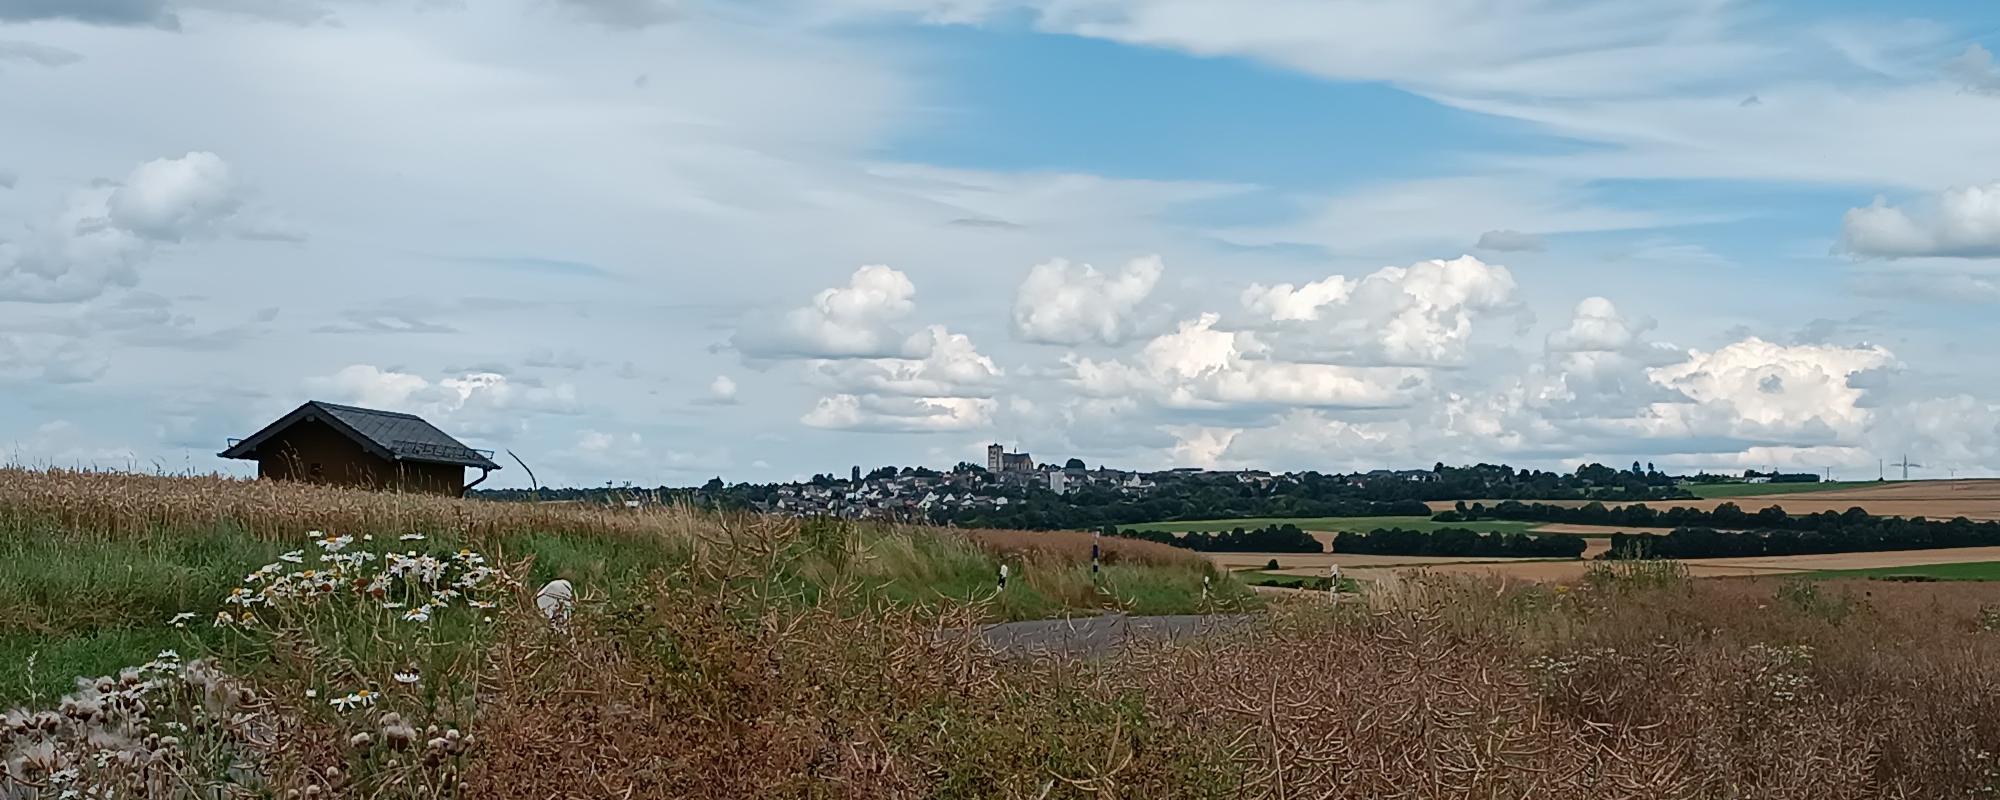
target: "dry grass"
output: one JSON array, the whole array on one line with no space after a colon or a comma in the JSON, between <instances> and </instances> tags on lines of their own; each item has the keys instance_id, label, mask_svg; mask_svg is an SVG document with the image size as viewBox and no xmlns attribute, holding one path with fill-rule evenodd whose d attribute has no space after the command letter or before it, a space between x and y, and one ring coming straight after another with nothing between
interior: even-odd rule
<instances>
[{"instance_id":1,"label":"dry grass","mask_svg":"<svg viewBox=\"0 0 2000 800\"><path fill-rule=\"evenodd\" d=\"M351 532L390 533L418 530L451 534L477 541L499 534L533 531L558 534L579 533L595 537L685 535L709 522L705 517L676 507L650 507L638 510L560 503L506 503L206 476L173 476L0 467L0 522L37 526L56 533L103 538L141 538L167 531L232 527L265 539L291 541L307 527Z\"/></svg>"},{"instance_id":2,"label":"dry grass","mask_svg":"<svg viewBox=\"0 0 2000 800\"><path fill-rule=\"evenodd\" d=\"M1199 568L1206 563L1202 556L1192 551L1156 542L1116 537L1095 537L1089 533L1070 531L1033 532L1006 530L971 530L964 532L977 544L995 553L1026 554L1069 562L1089 562L1093 542L1099 546L1104 564L1134 564L1163 567Z\"/></svg>"},{"instance_id":3,"label":"dry grass","mask_svg":"<svg viewBox=\"0 0 2000 800\"><path fill-rule=\"evenodd\" d=\"M370 709L334 714L303 691L330 676L384 676L418 655L390 629L320 617L308 635L274 639L236 678L265 721L249 731L263 771L251 796L427 797L950 798L1286 798L1766 800L1987 797L2000 791L2000 586L1690 581L1684 571L1650 563L1603 566L1574 587L1443 576L1397 576L1358 600L1282 602L1249 625L1202 640L1136 645L1106 659L1000 659L965 632L995 601L901 604L878 589L886 574L917 575L942 585L1005 558L1051 574L1048 592L1068 592L1086 536L1043 542L1000 532L947 540L919 530L862 536L855 528L687 514L688 554L623 592L588 596L567 628L553 629L517 596L473 650L425 669L425 682ZM464 731L462 748L434 762L355 742L356 734L385 731L390 707L404 719ZM126 525L119 536L165 536L166 502L101 511L76 506L67 514ZM1110 566L1180 575L1189 555L1132 549ZM222 797L219 773L149 797ZM472 509L471 537L505 515L556 513ZM676 531L665 513L609 537ZM356 511L345 523L405 524L376 511ZM348 499L302 497L310 509L336 508ZM2 776L0 797L35 795ZM175 524L227 520L196 509ZM61 508L8 509L44 520ZM437 510L478 505L435 500Z\"/></svg>"}]
</instances>

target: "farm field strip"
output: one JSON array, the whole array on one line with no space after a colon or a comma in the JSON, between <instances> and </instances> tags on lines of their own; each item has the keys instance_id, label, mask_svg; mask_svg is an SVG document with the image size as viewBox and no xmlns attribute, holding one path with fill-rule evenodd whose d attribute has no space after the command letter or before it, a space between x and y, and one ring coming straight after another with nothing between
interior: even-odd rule
<instances>
[{"instance_id":1,"label":"farm field strip","mask_svg":"<svg viewBox=\"0 0 2000 800\"><path fill-rule=\"evenodd\" d=\"M1982 563L2000 561L2000 546L1945 549L1682 560L1692 577L1733 577L1763 575L1821 574L1831 571L1848 572L1857 570L1876 571ZM1589 567L1588 561L1531 561L1498 563L1461 560L1454 563L1394 566L1386 565L1354 565L1356 577L1364 577L1369 571L1423 569L1446 574L1480 574L1539 581L1572 581L1582 578Z\"/></svg>"},{"instance_id":2,"label":"farm field strip","mask_svg":"<svg viewBox=\"0 0 2000 800\"><path fill-rule=\"evenodd\" d=\"M1399 528L1427 532L1445 528L1462 528L1482 532L1523 532L1538 525L1532 522L1489 520L1466 523L1438 523L1426 516L1374 516L1366 517L1255 518L1177 522L1157 522L1118 527L1138 531L1161 531L1173 533L1200 532L1225 532L1239 527L1249 529L1290 524L1312 533L1327 533L1344 531L1365 532L1385 528Z\"/></svg>"},{"instance_id":3,"label":"farm field strip","mask_svg":"<svg viewBox=\"0 0 2000 800\"><path fill-rule=\"evenodd\" d=\"M1749 513L1776 505L1795 515L1828 511L1842 512L1859 507L1874 515L1948 519L1961 516L1974 520L2000 520L2000 479L1966 479L1962 480L1937 480L1874 482L1822 491L1777 494L1771 493L1688 500L1653 501L1644 504L1656 509L1683 508L1711 510L1724 503L1732 503ZM1451 510L1458 501L1435 501L1428 504L1433 511ZM1525 501L1572 507L1586 506L1587 501ZM1504 500L1474 500L1492 506ZM1631 504L1607 503L1608 508Z\"/></svg>"},{"instance_id":4,"label":"farm field strip","mask_svg":"<svg viewBox=\"0 0 2000 800\"><path fill-rule=\"evenodd\" d=\"M2000 561L1981 561L1945 564L1933 564L1848 570L1826 570L1809 573L1809 577L1830 579L1853 578L1878 578L1912 576L1942 581L2000 581Z\"/></svg>"},{"instance_id":5,"label":"farm field strip","mask_svg":"<svg viewBox=\"0 0 2000 800\"><path fill-rule=\"evenodd\" d=\"M1877 487L1885 485L1904 483L1899 481L1885 483L1873 481L1834 481L1811 483L1774 483L1756 484L1736 483L1688 485L1688 489L1700 499L1731 499L1745 497L1761 497L1794 495Z\"/></svg>"}]
</instances>

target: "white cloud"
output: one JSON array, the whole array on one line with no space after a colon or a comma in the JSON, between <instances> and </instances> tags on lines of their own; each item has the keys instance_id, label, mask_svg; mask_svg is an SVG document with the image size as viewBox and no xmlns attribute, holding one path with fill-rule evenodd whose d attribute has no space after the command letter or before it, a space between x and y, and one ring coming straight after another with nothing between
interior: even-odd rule
<instances>
[{"instance_id":1,"label":"white cloud","mask_svg":"<svg viewBox=\"0 0 2000 800\"><path fill-rule=\"evenodd\" d=\"M1267 343L1290 360L1350 364L1385 364L1415 366L1451 365L1463 361L1477 316L1509 310L1514 302L1515 281L1505 266L1490 265L1470 255L1455 259L1422 261L1409 267L1385 267L1356 281L1336 276L1303 286L1253 284L1241 295L1245 308L1275 324Z\"/></svg>"},{"instance_id":2,"label":"white cloud","mask_svg":"<svg viewBox=\"0 0 2000 800\"><path fill-rule=\"evenodd\" d=\"M710 383L708 389L709 401L716 404L736 404L739 389L735 380L726 375L717 375Z\"/></svg>"},{"instance_id":3,"label":"white cloud","mask_svg":"<svg viewBox=\"0 0 2000 800\"><path fill-rule=\"evenodd\" d=\"M470 373L433 381L422 376L369 365L351 365L332 374L308 379L304 386L318 398L387 410L417 414L454 433L505 439L527 428L531 416L574 413L579 407L578 391L569 384L546 386L517 382L496 373Z\"/></svg>"},{"instance_id":4,"label":"white cloud","mask_svg":"<svg viewBox=\"0 0 2000 800\"><path fill-rule=\"evenodd\" d=\"M1623 350L1638 342L1643 333L1654 325L1650 320L1633 321L1623 316L1609 299L1602 297L1590 297L1580 302L1576 307L1569 326L1564 330L1551 333L1547 340L1547 349L1556 352L1614 352Z\"/></svg>"},{"instance_id":5,"label":"white cloud","mask_svg":"<svg viewBox=\"0 0 2000 800\"><path fill-rule=\"evenodd\" d=\"M1254 332L1217 330L1219 315L1210 313L1181 324L1177 331L1150 340L1133 362L1099 361L1073 355L1067 358L1070 385L1085 394L1098 397L1114 397L1137 393L1169 408L1194 409L1239 406L1313 406L1363 408L1395 407L1407 404L1425 379L1422 370L1386 367L1352 367L1267 360L1268 350Z\"/></svg>"},{"instance_id":6,"label":"white cloud","mask_svg":"<svg viewBox=\"0 0 2000 800\"><path fill-rule=\"evenodd\" d=\"M868 395L838 394L821 399L815 407L800 419L808 427L838 430L891 432L944 432L978 430L988 426L997 404L991 399L965 398L885 397Z\"/></svg>"},{"instance_id":7,"label":"white cloud","mask_svg":"<svg viewBox=\"0 0 2000 800\"><path fill-rule=\"evenodd\" d=\"M215 154L206 152L191 152L179 158L154 160L138 166L110 196L106 204L110 223L151 240L174 242L192 235L213 232L215 226L235 212L241 201L228 164Z\"/></svg>"},{"instance_id":8,"label":"white cloud","mask_svg":"<svg viewBox=\"0 0 2000 800\"><path fill-rule=\"evenodd\" d=\"M136 167L120 184L102 184L75 191L55 218L31 227L24 241L0 241L0 301L70 302L92 298L113 287L130 287L138 282L137 268L158 246L212 234L233 214L240 202L226 163L212 153L194 152L180 158L156 160Z\"/></svg>"},{"instance_id":9,"label":"white cloud","mask_svg":"<svg viewBox=\"0 0 2000 800\"><path fill-rule=\"evenodd\" d=\"M1034 266L1017 290L1013 315L1015 332L1024 340L1037 343L1075 345L1094 342L1110 345L1122 344L1133 332L1135 314L1159 281L1164 268L1159 256L1151 256L1130 261L1116 276L1101 273L1089 264L1073 264L1061 258Z\"/></svg>"},{"instance_id":10,"label":"white cloud","mask_svg":"<svg viewBox=\"0 0 2000 800\"><path fill-rule=\"evenodd\" d=\"M793 309L777 321L753 321L738 330L733 342L744 354L757 357L878 358L922 358L924 337L905 337L892 326L910 315L915 307L915 286L905 273L886 266L870 264L855 271L846 286L830 288L817 293L810 305Z\"/></svg>"},{"instance_id":11,"label":"white cloud","mask_svg":"<svg viewBox=\"0 0 2000 800\"><path fill-rule=\"evenodd\" d=\"M979 353L968 336L952 333L943 326L931 326L914 336L907 349L927 354L921 359L851 359L814 361L810 366L810 374L843 393L852 393L940 398L985 397L992 395L1003 373L992 359Z\"/></svg>"},{"instance_id":12,"label":"white cloud","mask_svg":"<svg viewBox=\"0 0 2000 800\"><path fill-rule=\"evenodd\" d=\"M1842 248L1858 256L1888 258L1933 257L1986 258L2000 257L2000 181L1991 184L1956 187L1942 192L1923 209L1912 213L1890 205L1880 197L1870 207L1850 209L1843 219Z\"/></svg>"},{"instance_id":13,"label":"white cloud","mask_svg":"<svg viewBox=\"0 0 2000 800\"><path fill-rule=\"evenodd\" d=\"M1857 374L1894 365L1894 355L1880 347L1844 347L1829 345L1781 345L1751 337L1711 352L1691 351L1684 362L1649 369L1651 381L1685 395L1693 404L1657 404L1641 425L1681 435L1719 433L1751 436L1821 434L1851 439L1862 432L1870 421L1870 411L1861 404L1863 390L1850 381Z\"/></svg>"}]
</instances>

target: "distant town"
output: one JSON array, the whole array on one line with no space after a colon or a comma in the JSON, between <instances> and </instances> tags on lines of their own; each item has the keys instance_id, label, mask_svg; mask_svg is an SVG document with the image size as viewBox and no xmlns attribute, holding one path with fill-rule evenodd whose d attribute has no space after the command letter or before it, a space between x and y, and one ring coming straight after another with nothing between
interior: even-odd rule
<instances>
[{"instance_id":1,"label":"distant town","mask_svg":"<svg viewBox=\"0 0 2000 800\"><path fill-rule=\"evenodd\" d=\"M1113 526L1156 520L1250 517L1348 516L1428 513L1426 501L1467 499L1598 499L1608 501L1642 501L1691 497L1687 484L1733 482L1817 482L1820 476L1807 473L1673 476L1636 462L1624 470L1591 463L1570 474L1518 469L1503 465L1376 470L1341 474L1188 468L1142 471L1088 465L1075 457L1060 463L1038 463L1031 454L990 444L983 463L961 462L949 470L915 467L850 468L848 475L818 474L803 482L727 485L719 476L700 487L605 487L484 491L477 494L494 499L568 500L630 506L683 502L785 515L1035 529Z\"/></svg>"}]
</instances>

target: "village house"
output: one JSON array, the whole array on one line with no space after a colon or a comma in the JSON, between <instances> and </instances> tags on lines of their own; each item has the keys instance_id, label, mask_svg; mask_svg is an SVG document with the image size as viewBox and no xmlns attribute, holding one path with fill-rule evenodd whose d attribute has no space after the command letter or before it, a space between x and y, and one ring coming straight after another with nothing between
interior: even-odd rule
<instances>
[{"instance_id":1,"label":"village house","mask_svg":"<svg viewBox=\"0 0 2000 800\"><path fill-rule=\"evenodd\" d=\"M415 415L311 401L244 439L231 441L220 457L257 461L259 478L410 492L460 496L501 467L490 459L490 453L474 450ZM469 467L481 470L479 478L468 484L464 478Z\"/></svg>"}]
</instances>

